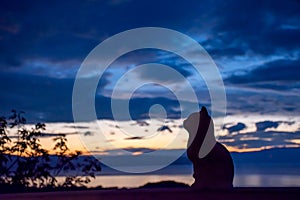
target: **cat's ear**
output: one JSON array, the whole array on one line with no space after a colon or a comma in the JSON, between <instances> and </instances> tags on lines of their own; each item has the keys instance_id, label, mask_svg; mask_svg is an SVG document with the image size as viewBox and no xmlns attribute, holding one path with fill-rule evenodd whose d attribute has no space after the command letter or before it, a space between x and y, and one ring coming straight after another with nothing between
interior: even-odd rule
<instances>
[{"instance_id":1,"label":"cat's ear","mask_svg":"<svg viewBox=\"0 0 300 200\"><path fill-rule=\"evenodd\" d=\"M208 115L208 112L205 106L202 106L200 113L202 113L206 115Z\"/></svg>"}]
</instances>

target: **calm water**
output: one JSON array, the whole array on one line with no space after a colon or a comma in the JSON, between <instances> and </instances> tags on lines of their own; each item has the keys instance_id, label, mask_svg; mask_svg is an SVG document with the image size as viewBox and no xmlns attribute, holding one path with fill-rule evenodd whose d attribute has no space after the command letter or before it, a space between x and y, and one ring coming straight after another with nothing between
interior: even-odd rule
<instances>
[{"instance_id":1,"label":"calm water","mask_svg":"<svg viewBox=\"0 0 300 200\"><path fill-rule=\"evenodd\" d=\"M252 165L246 164L244 165L237 165L235 169L234 186L237 187L300 187L300 164L260 164ZM134 174L123 174L119 172L119 174L112 170L104 166L100 174L87 186L92 187L100 186L105 187L120 187L133 188L138 187L150 182L156 182L165 181L169 180L188 184L192 184L194 180L192 177L192 165L171 165L164 169L154 172L151 174L138 175ZM62 180L61 176L58 180Z\"/></svg>"},{"instance_id":2,"label":"calm water","mask_svg":"<svg viewBox=\"0 0 300 200\"><path fill-rule=\"evenodd\" d=\"M101 185L104 187L118 187L120 188L125 187L129 188L141 186L149 182L158 182L160 181L171 180L188 184L193 184L193 178L189 175L122 175L118 176L112 175L107 175L105 176L97 176L95 180L88 186L92 187ZM249 175L242 174L244 175L236 175L234 181L234 186L237 187L300 187L300 175L273 175L253 174Z\"/></svg>"}]
</instances>

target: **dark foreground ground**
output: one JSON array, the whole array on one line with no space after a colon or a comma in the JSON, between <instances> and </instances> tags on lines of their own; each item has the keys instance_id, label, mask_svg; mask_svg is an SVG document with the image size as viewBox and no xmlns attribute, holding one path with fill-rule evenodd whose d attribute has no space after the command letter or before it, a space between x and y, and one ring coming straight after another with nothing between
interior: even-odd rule
<instances>
[{"instance_id":1,"label":"dark foreground ground","mask_svg":"<svg viewBox=\"0 0 300 200\"><path fill-rule=\"evenodd\" d=\"M179 199L241 199L245 200L250 199L269 199L273 200L276 199L281 200L300 199L300 188L235 188L231 190L223 190L208 191L194 190L186 188L167 188L165 189L161 188L157 189L151 188L153 189L127 189L105 190L72 191L52 192L29 193L9 194L1 194L0 197L1 200L10 200L14 199L25 200L48 200L52 199L59 200L66 200L70 199L74 200L101 199L120 199L124 200L131 199L155 200L164 199L166 200Z\"/></svg>"}]
</instances>

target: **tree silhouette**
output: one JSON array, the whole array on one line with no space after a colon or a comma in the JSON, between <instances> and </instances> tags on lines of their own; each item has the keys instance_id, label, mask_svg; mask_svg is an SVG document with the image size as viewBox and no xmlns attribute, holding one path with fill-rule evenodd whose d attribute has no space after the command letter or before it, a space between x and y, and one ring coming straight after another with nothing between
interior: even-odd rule
<instances>
[{"instance_id":1,"label":"tree silhouette","mask_svg":"<svg viewBox=\"0 0 300 200\"><path fill-rule=\"evenodd\" d=\"M72 151L68 148L66 135L60 134L53 139L54 145L52 154L41 146L40 140L46 127L46 124L38 123L29 129L26 125L26 120L23 116L24 112L17 112L16 110L12 110L12 115L7 119L4 117L0 117L0 184L12 186L16 188L25 187L45 188L46 187L69 187L86 186L91 180L91 178L95 178L95 173L101 171L100 162L91 156L81 156L81 151ZM59 183L56 178L58 176L65 176L64 182ZM8 133L8 131L15 131L14 135Z\"/></svg>"}]
</instances>

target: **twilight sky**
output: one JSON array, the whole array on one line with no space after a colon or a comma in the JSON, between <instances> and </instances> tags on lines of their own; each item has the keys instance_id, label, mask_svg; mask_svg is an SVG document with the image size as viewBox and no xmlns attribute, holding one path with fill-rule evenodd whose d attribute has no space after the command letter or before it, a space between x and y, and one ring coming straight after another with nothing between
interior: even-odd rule
<instances>
[{"instance_id":1,"label":"twilight sky","mask_svg":"<svg viewBox=\"0 0 300 200\"><path fill-rule=\"evenodd\" d=\"M258 148L262 145L269 146L275 141L282 146L293 140L295 144L299 144L299 134L300 92L300 2L296 0L278 1L231 1L205 1L192 0L184 1L171 0L159 1L142 0L78 1L9 1L0 2L0 105L1 115L7 115L11 109L24 110L30 122L72 122L72 89L76 74L82 62L91 50L108 37L129 29L141 27L162 27L176 30L185 34L198 41L213 58L219 69L224 82L227 95L227 113L229 118L223 128L227 130L223 140L229 142L237 141L240 143L231 145L237 148L243 148L242 140L229 140L233 137L241 138L240 131L248 132L255 143L251 147ZM99 119L111 119L110 96L116 81L128 70L138 65L153 62L168 65L180 72L192 85L197 92L200 105L210 106L210 99L205 83L195 76L193 68L180 58L168 52L147 49L127 53L115 61L100 80L95 97L97 115ZM169 117L175 119L179 118L178 103L170 91L158 86L145 86L138 89L131 100L131 114L135 120L144 118L153 104L163 104ZM272 131L277 135L278 128L288 134L294 132L293 136L266 140L258 134ZM142 80L155 80L165 78L145 71L134 76ZM167 84L182 84L168 77ZM258 144L257 138L262 138Z\"/></svg>"}]
</instances>

